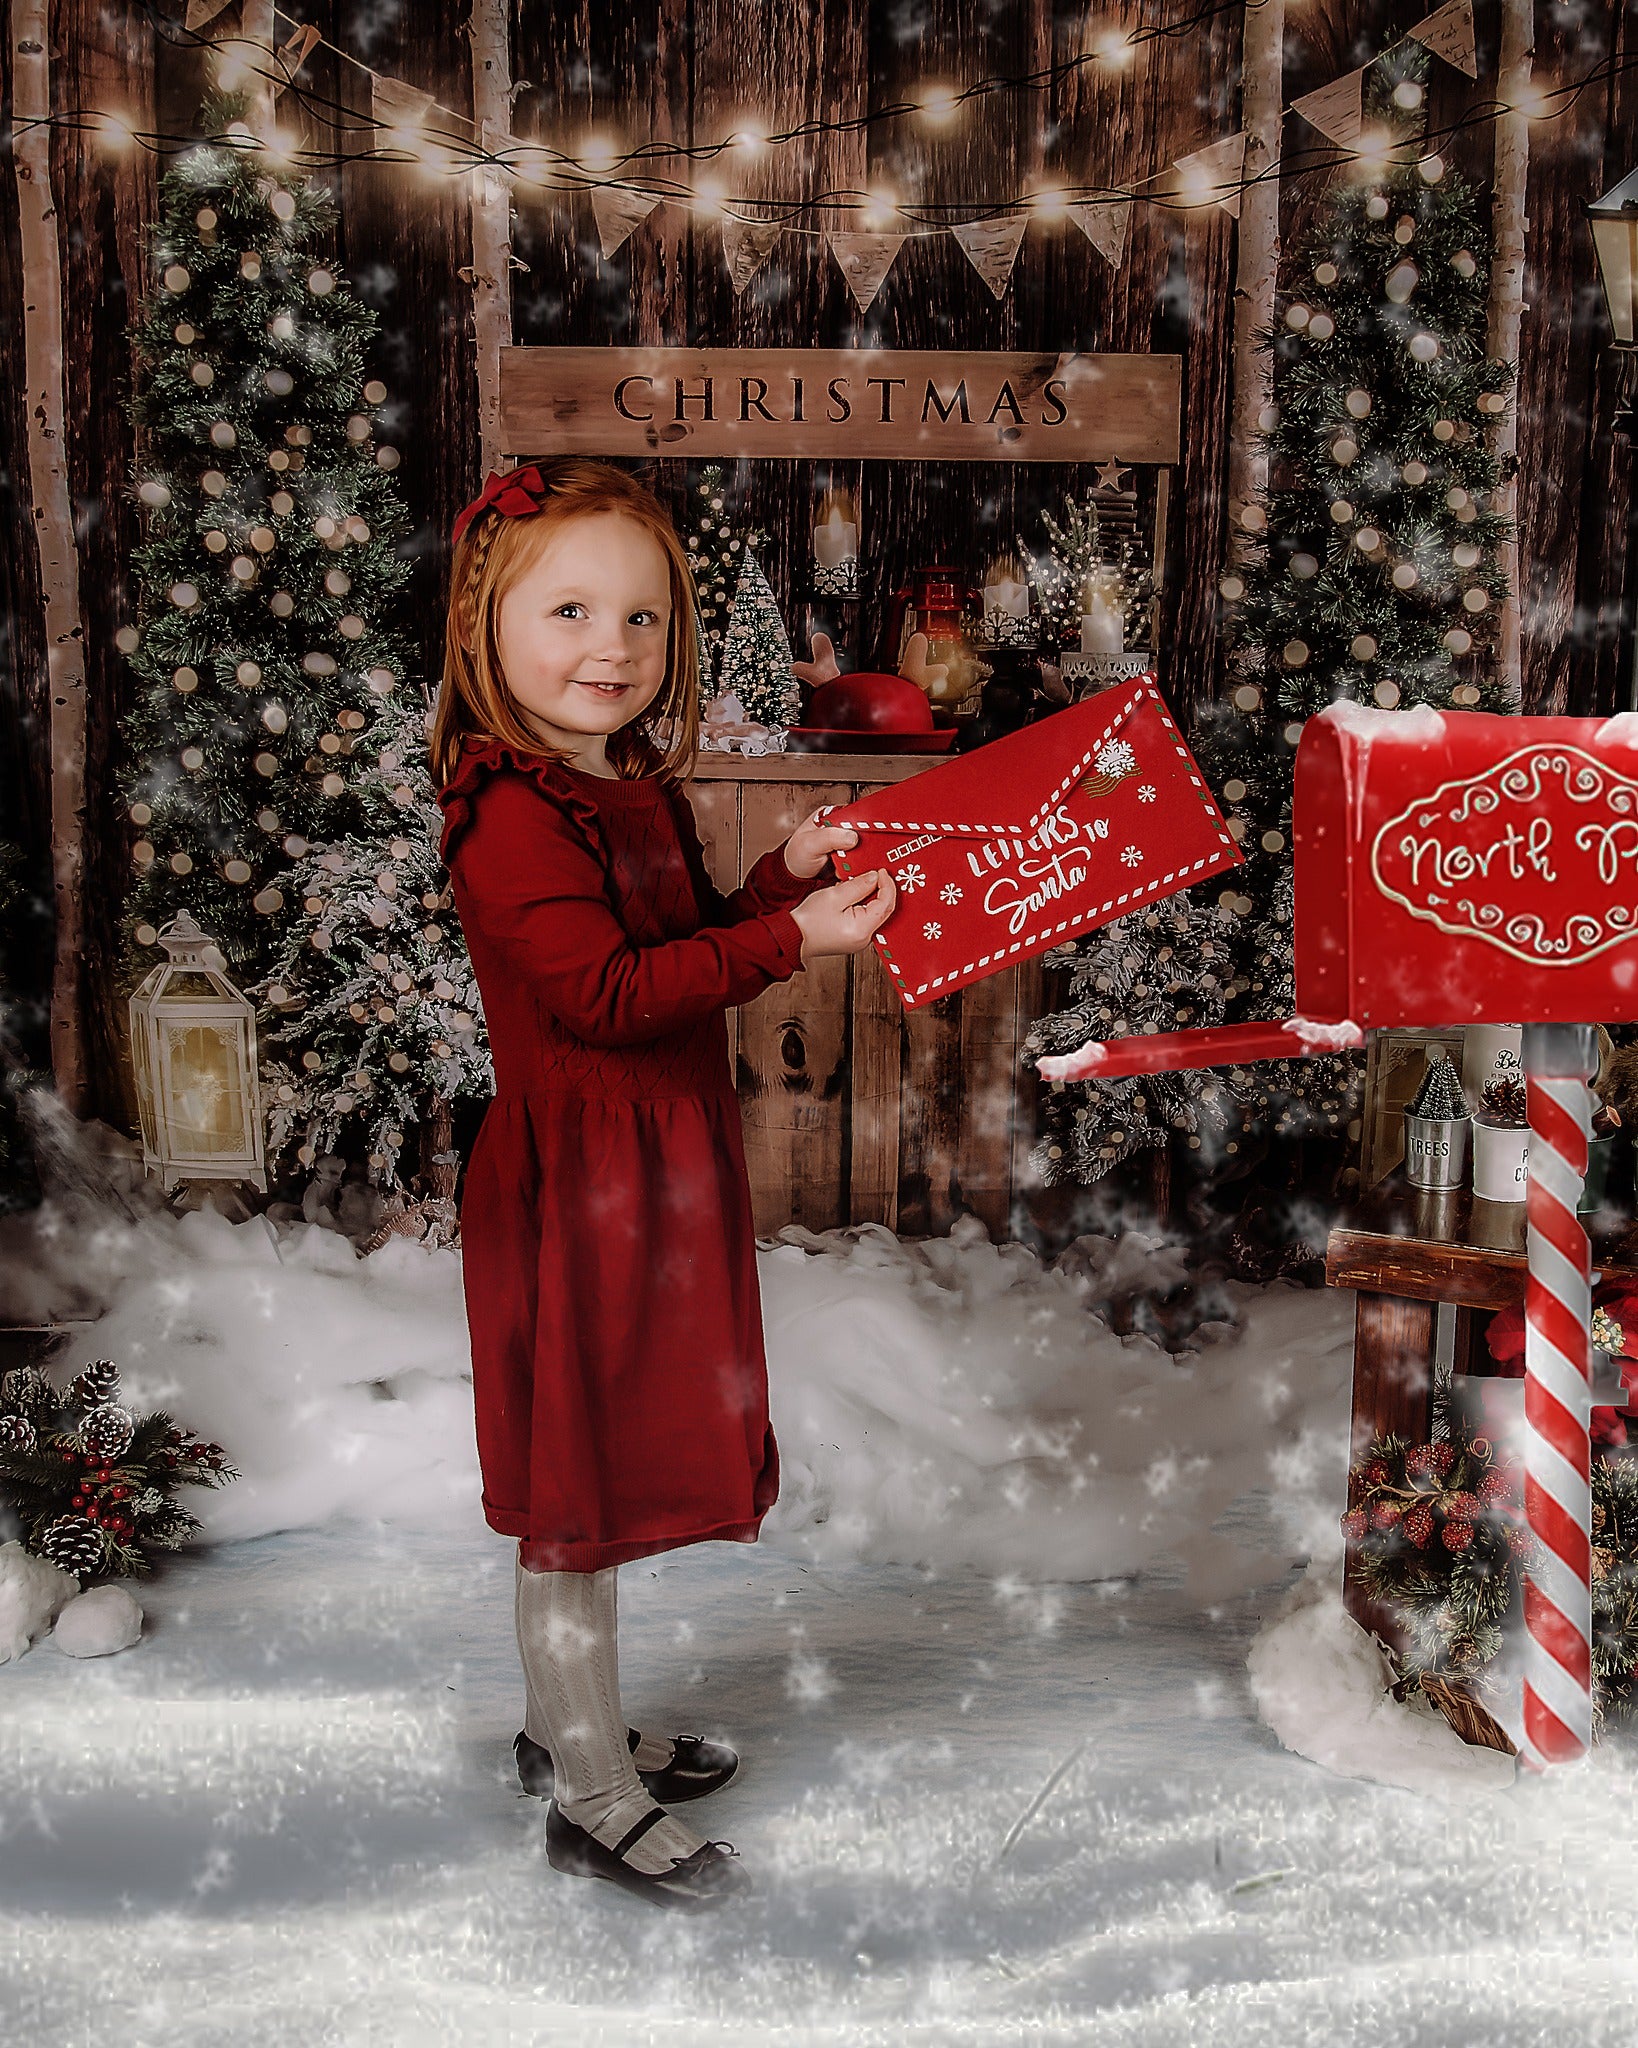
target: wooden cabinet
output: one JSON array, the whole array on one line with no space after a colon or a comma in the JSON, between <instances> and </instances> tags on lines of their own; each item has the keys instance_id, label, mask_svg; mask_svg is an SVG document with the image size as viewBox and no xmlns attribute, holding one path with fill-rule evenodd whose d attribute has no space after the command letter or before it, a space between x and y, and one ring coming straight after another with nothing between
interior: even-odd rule
<instances>
[{"instance_id":1,"label":"wooden cabinet","mask_svg":"<svg viewBox=\"0 0 1638 2048\"><path fill-rule=\"evenodd\" d=\"M1009 1235L1014 1199L1035 1183L1026 1159L1035 1135L1036 1076L1018 1065L1018 1049L1043 1005L1041 962L1033 959L906 1014L873 952L819 961L727 1017L757 1228L767 1233L793 1221L817 1230L852 1222L877 1221L908 1235L942 1234L957 1215L971 1210L997 1239ZM749 756L704 754L688 790L714 882L730 891L753 862L821 804L842 804L927 768L933 756L863 754Z\"/></svg>"}]
</instances>

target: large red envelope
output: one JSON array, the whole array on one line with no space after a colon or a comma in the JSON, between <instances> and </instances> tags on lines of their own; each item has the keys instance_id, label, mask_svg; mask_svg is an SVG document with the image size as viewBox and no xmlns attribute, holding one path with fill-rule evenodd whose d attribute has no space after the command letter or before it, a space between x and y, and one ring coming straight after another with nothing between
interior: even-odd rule
<instances>
[{"instance_id":1,"label":"large red envelope","mask_svg":"<svg viewBox=\"0 0 1638 2048\"><path fill-rule=\"evenodd\" d=\"M1143 676L827 814L824 822L855 826L858 844L832 857L844 877L886 866L898 886L898 904L873 942L906 1008L910 1010L1243 862L1226 825L1151 676Z\"/></svg>"}]
</instances>

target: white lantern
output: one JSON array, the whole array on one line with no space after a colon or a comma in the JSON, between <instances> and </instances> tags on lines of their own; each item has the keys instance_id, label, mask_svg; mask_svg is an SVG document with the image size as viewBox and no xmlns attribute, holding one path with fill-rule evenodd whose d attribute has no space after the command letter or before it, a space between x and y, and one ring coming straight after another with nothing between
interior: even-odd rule
<instances>
[{"instance_id":1,"label":"white lantern","mask_svg":"<svg viewBox=\"0 0 1638 2048\"><path fill-rule=\"evenodd\" d=\"M160 930L157 940L168 957L147 976L130 998L131 1035L145 1167L160 1174L167 1191L182 1179L250 1180L267 1190L253 1004L226 978L219 950L186 911Z\"/></svg>"}]
</instances>

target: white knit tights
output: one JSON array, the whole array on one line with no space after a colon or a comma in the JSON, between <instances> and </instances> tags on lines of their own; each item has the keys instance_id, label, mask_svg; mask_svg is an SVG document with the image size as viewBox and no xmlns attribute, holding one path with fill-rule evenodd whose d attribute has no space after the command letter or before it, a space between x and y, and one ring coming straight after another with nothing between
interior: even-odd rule
<instances>
[{"instance_id":1,"label":"white knit tights","mask_svg":"<svg viewBox=\"0 0 1638 2048\"><path fill-rule=\"evenodd\" d=\"M639 1756L630 1751L619 1695L617 1653L617 1566L591 1573L529 1571L517 1562L516 1623L528 1700L524 1732L550 1750L556 1782L556 1803L564 1815L611 1849L657 1805L637 1776ZM626 1852L626 1861L639 1871L658 1874L703 1846L703 1840L668 1813Z\"/></svg>"}]
</instances>

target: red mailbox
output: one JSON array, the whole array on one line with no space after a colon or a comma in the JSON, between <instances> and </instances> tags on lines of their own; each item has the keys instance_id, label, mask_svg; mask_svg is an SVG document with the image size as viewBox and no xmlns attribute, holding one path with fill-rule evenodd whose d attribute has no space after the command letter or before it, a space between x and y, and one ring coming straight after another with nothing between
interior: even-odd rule
<instances>
[{"instance_id":1,"label":"red mailbox","mask_svg":"<svg viewBox=\"0 0 1638 2048\"><path fill-rule=\"evenodd\" d=\"M1601 721L1432 711L1385 712L1338 704L1306 722L1297 758L1294 815L1297 1010L1307 1019L1375 1025L1433 1025L1526 1018L1541 1023L1638 1018L1638 716Z\"/></svg>"}]
</instances>

